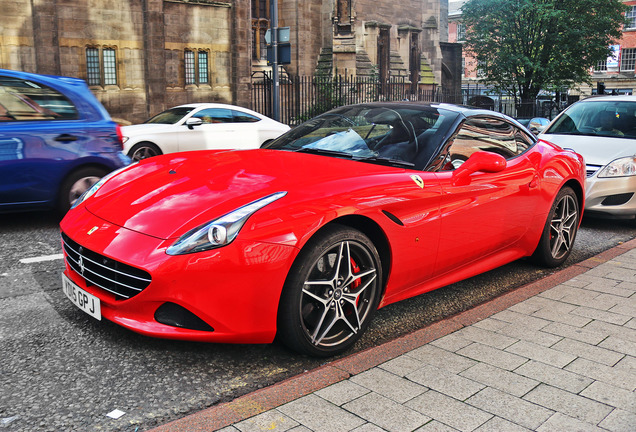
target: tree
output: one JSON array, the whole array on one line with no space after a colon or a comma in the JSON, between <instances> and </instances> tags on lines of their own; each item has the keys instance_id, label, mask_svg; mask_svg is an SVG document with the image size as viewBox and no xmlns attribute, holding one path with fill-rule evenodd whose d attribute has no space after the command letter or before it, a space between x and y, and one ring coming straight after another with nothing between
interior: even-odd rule
<instances>
[{"instance_id":1,"label":"tree","mask_svg":"<svg viewBox=\"0 0 636 432\"><path fill-rule=\"evenodd\" d=\"M509 92L522 102L534 101L540 91L573 86L578 83L589 82L591 68L611 54L610 45L620 38L625 20L624 14L627 8L621 0L470 0L462 6L462 20L466 28L465 49L476 57L480 74L485 82L496 90Z\"/></svg>"}]
</instances>

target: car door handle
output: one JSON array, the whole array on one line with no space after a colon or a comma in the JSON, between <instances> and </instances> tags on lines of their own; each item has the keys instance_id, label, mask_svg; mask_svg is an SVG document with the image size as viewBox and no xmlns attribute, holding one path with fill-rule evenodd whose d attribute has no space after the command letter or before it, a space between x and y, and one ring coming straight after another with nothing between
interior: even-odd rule
<instances>
[{"instance_id":1,"label":"car door handle","mask_svg":"<svg viewBox=\"0 0 636 432\"><path fill-rule=\"evenodd\" d=\"M68 142L75 141L79 138L78 137L73 135L67 134L62 134L54 138L55 141L64 142Z\"/></svg>"}]
</instances>

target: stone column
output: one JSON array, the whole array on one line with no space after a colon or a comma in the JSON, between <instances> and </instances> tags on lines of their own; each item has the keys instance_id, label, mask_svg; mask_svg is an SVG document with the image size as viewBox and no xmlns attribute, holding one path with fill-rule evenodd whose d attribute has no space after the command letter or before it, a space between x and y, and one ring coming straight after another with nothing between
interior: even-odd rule
<instances>
[{"instance_id":1,"label":"stone column","mask_svg":"<svg viewBox=\"0 0 636 432\"><path fill-rule=\"evenodd\" d=\"M166 99L165 99L166 87L165 30L163 4L163 0L143 0L144 56L144 75L146 99L146 118L152 114L160 112L166 109Z\"/></svg>"},{"instance_id":2,"label":"stone column","mask_svg":"<svg viewBox=\"0 0 636 432\"><path fill-rule=\"evenodd\" d=\"M31 0L33 29L33 38L35 54L36 72L43 74L61 75L57 9L57 0Z\"/></svg>"},{"instance_id":3,"label":"stone column","mask_svg":"<svg viewBox=\"0 0 636 432\"><path fill-rule=\"evenodd\" d=\"M240 106L251 107L251 87L252 45L251 18L251 0L234 0L232 6L231 22L231 87L233 103Z\"/></svg>"}]
</instances>

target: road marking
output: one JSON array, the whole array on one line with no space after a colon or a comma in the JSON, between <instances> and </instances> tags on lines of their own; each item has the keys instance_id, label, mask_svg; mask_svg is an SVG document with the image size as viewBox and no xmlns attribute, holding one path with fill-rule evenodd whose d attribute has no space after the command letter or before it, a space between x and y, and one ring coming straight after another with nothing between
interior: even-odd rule
<instances>
[{"instance_id":1,"label":"road marking","mask_svg":"<svg viewBox=\"0 0 636 432\"><path fill-rule=\"evenodd\" d=\"M53 255L48 255L44 256L21 259L20 258L20 263L26 264L33 263L63 259L63 254L55 254Z\"/></svg>"}]
</instances>

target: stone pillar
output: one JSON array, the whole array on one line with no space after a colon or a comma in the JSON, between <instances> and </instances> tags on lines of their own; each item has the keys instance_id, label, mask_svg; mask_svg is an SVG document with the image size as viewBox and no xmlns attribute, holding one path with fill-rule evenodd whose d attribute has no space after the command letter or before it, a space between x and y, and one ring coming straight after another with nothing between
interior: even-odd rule
<instances>
[{"instance_id":1,"label":"stone pillar","mask_svg":"<svg viewBox=\"0 0 636 432\"><path fill-rule=\"evenodd\" d=\"M57 5L57 0L31 0L33 29L33 39L35 52L36 73L57 75L61 74L59 43Z\"/></svg>"},{"instance_id":2,"label":"stone pillar","mask_svg":"<svg viewBox=\"0 0 636 432\"><path fill-rule=\"evenodd\" d=\"M251 18L251 0L235 0L232 5L231 30L231 79L232 103L240 106L249 107L251 104L251 87L252 45Z\"/></svg>"},{"instance_id":3,"label":"stone pillar","mask_svg":"<svg viewBox=\"0 0 636 432\"><path fill-rule=\"evenodd\" d=\"M165 99L166 87L165 30L163 0L143 0L144 56L144 75L146 99L146 117L162 111L166 109L166 99Z\"/></svg>"}]
</instances>

